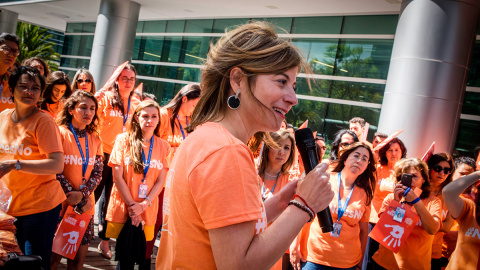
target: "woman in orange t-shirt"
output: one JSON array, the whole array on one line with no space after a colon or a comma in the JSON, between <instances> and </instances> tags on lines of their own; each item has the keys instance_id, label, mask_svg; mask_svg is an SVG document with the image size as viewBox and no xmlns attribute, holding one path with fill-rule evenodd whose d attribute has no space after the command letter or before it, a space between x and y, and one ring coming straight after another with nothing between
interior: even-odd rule
<instances>
[{"instance_id":1,"label":"woman in orange t-shirt","mask_svg":"<svg viewBox=\"0 0 480 270\"><path fill-rule=\"evenodd\" d=\"M294 162L295 152L295 140L293 135L287 129L281 129L275 132L270 132L270 136L279 148L266 144L263 151L258 172L262 187L262 196L263 200L267 200L284 188L288 183L297 179L296 175L290 173L290 170ZM282 269L282 264L290 265L289 254L285 254L283 258L276 263L271 269Z\"/></svg>"},{"instance_id":2,"label":"woman in orange t-shirt","mask_svg":"<svg viewBox=\"0 0 480 270\"><path fill-rule=\"evenodd\" d=\"M53 117L56 118L58 113L61 109L66 99L71 95L72 91L70 85L70 81L68 77L64 72L60 71L56 71L49 74L46 79L46 86L45 90L43 94L43 100L40 106L40 108L48 113Z\"/></svg>"},{"instance_id":3,"label":"woman in orange t-shirt","mask_svg":"<svg viewBox=\"0 0 480 270\"><path fill-rule=\"evenodd\" d=\"M394 253L381 244L379 248L373 257L375 269L419 269L426 270L431 268L431 263L432 245L435 234L441 226L442 202L436 197L430 195L430 184L427 164L418 158L401 159L395 166L396 185L393 193L387 195L379 212L379 217L383 214L392 200L399 202L406 203L405 207L418 215L420 219L406 240L401 243L400 251ZM404 186L400 182L403 173L413 174L411 187ZM408 187L412 189L407 192L404 198L404 194ZM420 197L416 195L420 193Z\"/></svg>"},{"instance_id":4,"label":"woman in orange t-shirt","mask_svg":"<svg viewBox=\"0 0 480 270\"><path fill-rule=\"evenodd\" d=\"M63 204L62 215L66 211L67 205L71 205L76 213L86 213L91 215L91 219L83 237L81 243L74 260L68 259L67 264L69 269L82 269L86 255L94 234L93 221L94 208L95 204L93 192L100 181L103 167L103 154L101 146L101 140L99 136L99 119L97 115L98 104L95 97L90 93L83 91L76 91L66 102L58 116L57 123L58 124L64 151L64 171L56 176L59 181L68 199ZM60 255L54 253L52 260L52 269L57 269L59 263L61 259Z\"/></svg>"},{"instance_id":5,"label":"woman in orange t-shirt","mask_svg":"<svg viewBox=\"0 0 480 270\"><path fill-rule=\"evenodd\" d=\"M87 70L82 68L78 70L75 74L71 84L72 92L74 92L78 90L82 90L94 94L96 93L96 87L94 82L93 75Z\"/></svg>"},{"instance_id":6,"label":"woman in orange t-shirt","mask_svg":"<svg viewBox=\"0 0 480 270\"><path fill-rule=\"evenodd\" d=\"M443 201L442 191L443 187L450 183L452 180L452 172L454 168L453 159L448 153L436 153L427 162L429 168L431 188L430 189L430 194L438 198L442 201L442 217L441 215L442 226L436 234L433 242L432 253L432 260L431 264L432 270L441 270L442 247L444 234L450 231L450 228L453 224L453 220L449 214L446 206Z\"/></svg>"},{"instance_id":7,"label":"woman in orange t-shirt","mask_svg":"<svg viewBox=\"0 0 480 270\"><path fill-rule=\"evenodd\" d=\"M480 171L477 171L452 182L443 188L443 192L444 200L450 214L457 222L459 226L457 244L455 249L446 268L447 270L454 269L480 269L480 261L479 257L480 245L480 193L478 188L480 184ZM476 185L475 193L473 193L473 201L462 196L463 192L472 185Z\"/></svg>"},{"instance_id":8,"label":"woman in orange t-shirt","mask_svg":"<svg viewBox=\"0 0 480 270\"><path fill-rule=\"evenodd\" d=\"M102 126L100 136L102 140L102 147L105 157L101 181L94 193L99 205L97 214L99 225L98 236L102 239L98 247L98 249L103 257L111 260L112 256L109 245L109 238L105 237L106 222L105 218L113 184L112 168L108 164L108 163L116 137L120 134L126 131L127 124L136 107L140 102L133 95L136 77L136 71L133 65L127 63L121 72L111 86L104 86L105 91L97 91L95 95L99 104L98 114L102 121Z\"/></svg>"},{"instance_id":9,"label":"woman in orange t-shirt","mask_svg":"<svg viewBox=\"0 0 480 270\"><path fill-rule=\"evenodd\" d=\"M369 145L364 142L357 142L343 149L337 161L333 164L334 168L330 175L330 183L335 194L330 204L330 209L334 223L334 232L323 233L317 220L311 224L307 247L308 251L307 261L301 269L361 269L368 238L368 222L370 215L370 205L375 187L375 160Z\"/></svg>"},{"instance_id":10,"label":"woman in orange t-shirt","mask_svg":"<svg viewBox=\"0 0 480 270\"><path fill-rule=\"evenodd\" d=\"M193 114L190 130L195 130L182 144L176 152L167 176L163 206L163 225L156 265L156 269L269 269L281 258L303 226L314 217L314 213L326 208L333 196L326 171L327 164L320 164L301 180L285 187L267 201L263 201L252 152L246 144L256 133L258 139L272 131L278 131L286 114L297 101L295 93L296 77L301 68L307 68L297 48L277 35L273 26L265 22L256 22L237 27L224 35L209 51L206 62L202 70L202 94ZM267 229L267 223L274 221ZM295 185L297 194L294 199Z\"/></svg>"},{"instance_id":11,"label":"woman in orange t-shirt","mask_svg":"<svg viewBox=\"0 0 480 270\"><path fill-rule=\"evenodd\" d=\"M371 231L379 220L378 214L382 206L384 200L386 196L394 191L395 183L396 184L394 166L399 160L406 157L407 150L403 142L399 138L395 138L380 149L378 153L379 157L379 163L377 168L376 181L369 222L369 231ZM373 262L372 257L379 247L379 243L373 239L369 237L367 245L366 253L364 257L364 265L363 269L372 269Z\"/></svg>"},{"instance_id":12,"label":"woman in orange t-shirt","mask_svg":"<svg viewBox=\"0 0 480 270\"><path fill-rule=\"evenodd\" d=\"M13 71L9 79L10 90L16 109L8 109L0 113L0 176L2 181L12 193L12 200L9 207L8 213L16 218L16 238L23 253L27 255L40 255L42 259L42 267L50 270L50 260L54 235L62 203L66 199L60 184L54 175L63 171L63 150L58 129L52 117L36 107L46 83L38 70L32 67L20 67Z\"/></svg>"},{"instance_id":13,"label":"woman in orange t-shirt","mask_svg":"<svg viewBox=\"0 0 480 270\"><path fill-rule=\"evenodd\" d=\"M151 241L154 237L154 232L159 202L157 198L164 185L168 165L166 158L170 148L169 144L155 135L160 125L160 107L155 101L143 101L136 108L127 132L118 136L110 157L109 164L113 169L114 184L111 195L106 218L110 222L107 226L107 234L111 235L110 231L120 231L120 227L130 218L133 226L143 229L145 240ZM136 247L121 246L119 238L116 247L116 258L119 262L121 269L132 269L136 260L129 257ZM136 262L143 268L145 263L143 254L142 260ZM144 248L139 250L145 250L147 242L143 242Z\"/></svg>"}]
</instances>

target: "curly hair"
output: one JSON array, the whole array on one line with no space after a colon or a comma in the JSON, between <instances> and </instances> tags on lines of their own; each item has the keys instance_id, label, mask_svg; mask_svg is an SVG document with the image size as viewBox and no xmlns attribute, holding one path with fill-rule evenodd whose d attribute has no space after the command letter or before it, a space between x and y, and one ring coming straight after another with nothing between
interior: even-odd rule
<instances>
[{"instance_id":1,"label":"curly hair","mask_svg":"<svg viewBox=\"0 0 480 270\"><path fill-rule=\"evenodd\" d=\"M84 98L89 98L94 101L95 105L95 113L91 123L86 126L86 131L91 134L95 133L99 135L100 131L101 123L101 119L98 115L98 102L94 95L89 92L78 90L69 97L66 101L64 105L59 113L56 121L58 126L66 126L73 121L73 117L69 111L74 110L78 103Z\"/></svg>"}]
</instances>

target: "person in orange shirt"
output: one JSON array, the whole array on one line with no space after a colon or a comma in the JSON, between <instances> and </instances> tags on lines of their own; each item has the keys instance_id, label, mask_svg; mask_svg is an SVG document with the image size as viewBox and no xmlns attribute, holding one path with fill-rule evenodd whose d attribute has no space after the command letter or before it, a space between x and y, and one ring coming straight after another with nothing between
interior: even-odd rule
<instances>
[{"instance_id":1,"label":"person in orange shirt","mask_svg":"<svg viewBox=\"0 0 480 270\"><path fill-rule=\"evenodd\" d=\"M164 186L166 173L168 166L166 158L170 148L169 144L155 135L158 131L160 124L160 107L155 101L144 101L138 105L135 110L127 133L122 134L117 137L109 162L109 166L113 167L114 186L113 187L106 217L109 222L107 226L107 235L113 234L114 230L119 232L124 223L130 218L133 226L143 228L145 240L151 241L154 237L154 228L156 220L159 202L157 198ZM116 258L119 262L116 269L133 269L135 262L129 255L133 253L135 247L129 247L121 246L119 239L116 246ZM144 263L145 253L138 262L142 267Z\"/></svg>"},{"instance_id":2,"label":"person in orange shirt","mask_svg":"<svg viewBox=\"0 0 480 270\"><path fill-rule=\"evenodd\" d=\"M41 75L45 76L43 77L48 77L49 73L50 75L50 70L47 64L42 58L38 57L33 57L23 60L22 64L20 65L25 66L30 66L38 69Z\"/></svg>"},{"instance_id":3,"label":"person in orange shirt","mask_svg":"<svg viewBox=\"0 0 480 270\"><path fill-rule=\"evenodd\" d=\"M27 255L41 255L43 269L50 269L50 260L54 235L62 203L66 198L61 186L54 175L63 171L63 149L57 126L51 116L36 107L45 86L44 78L34 67L20 67L13 71L9 79L10 94L14 101L15 109L8 109L0 113L0 177L3 182L12 193L12 200L9 207L8 214L15 217L16 237L22 252Z\"/></svg>"},{"instance_id":4,"label":"person in orange shirt","mask_svg":"<svg viewBox=\"0 0 480 270\"><path fill-rule=\"evenodd\" d=\"M444 187L442 192L445 203L450 214L457 222L459 226L457 244L455 249L446 268L447 270L454 269L480 269L479 253L480 247L480 195L477 188L473 200L467 199L461 195L466 189L475 184L478 186L480 178L480 171L477 171L452 182Z\"/></svg>"},{"instance_id":5,"label":"person in orange shirt","mask_svg":"<svg viewBox=\"0 0 480 270\"><path fill-rule=\"evenodd\" d=\"M201 91L198 84L190 84L181 88L174 98L165 106L161 109L161 127L157 135L168 142L172 148L172 154L167 161L171 162L173 158L174 153L183 140L185 140L188 135L187 127L191 121L191 116L199 99Z\"/></svg>"},{"instance_id":6,"label":"person in orange shirt","mask_svg":"<svg viewBox=\"0 0 480 270\"><path fill-rule=\"evenodd\" d=\"M334 141L332 142L329 161L332 162L339 158L339 152L348 146L354 143L355 142L359 142L359 140L357 136L353 131L345 129L339 130L336 134Z\"/></svg>"},{"instance_id":7,"label":"person in orange shirt","mask_svg":"<svg viewBox=\"0 0 480 270\"><path fill-rule=\"evenodd\" d=\"M342 150L338 159L334 164L334 168L330 175L330 183L335 194L330 204L334 226L334 232L323 233L316 219L311 225L308 240L308 251L307 262L302 265L301 269L361 269L368 236L368 220L370 216L370 204L373 197L375 182L375 162L370 147L365 142L357 142ZM299 269L297 260L294 264L294 269Z\"/></svg>"},{"instance_id":8,"label":"person in orange shirt","mask_svg":"<svg viewBox=\"0 0 480 270\"><path fill-rule=\"evenodd\" d=\"M263 151L258 172L262 186L262 197L264 201L272 197L282 189L289 183L297 179L296 174L290 174L290 170L294 162L295 152L295 140L293 135L287 129L281 129L275 132L270 132L270 136L277 145L275 146L266 144ZM283 259L278 261L271 269L282 269L282 264L290 265L289 255L285 254Z\"/></svg>"},{"instance_id":9,"label":"person in orange shirt","mask_svg":"<svg viewBox=\"0 0 480 270\"><path fill-rule=\"evenodd\" d=\"M91 93L94 94L96 93L96 89L94 81L93 76L88 70L81 68L83 69L80 69L76 72L72 81L71 88L73 93L74 91L81 90L86 91Z\"/></svg>"},{"instance_id":10,"label":"person in orange shirt","mask_svg":"<svg viewBox=\"0 0 480 270\"><path fill-rule=\"evenodd\" d=\"M313 219L314 213L326 208L333 196L326 171L327 164L320 164L295 185L288 185L263 203L252 151L246 144L255 134L268 136L268 132L279 130L285 115L297 101L295 93L296 77L301 68L308 68L297 48L276 34L273 26L265 22L255 22L243 25L227 33L210 49L202 74L202 94L193 114L189 129L194 131L177 150L167 176L163 206L163 225L156 265L156 269L269 269L280 259L305 223ZM274 221L267 229L267 223ZM296 196L293 200L296 185Z\"/></svg>"},{"instance_id":11,"label":"person in orange shirt","mask_svg":"<svg viewBox=\"0 0 480 270\"><path fill-rule=\"evenodd\" d=\"M432 196L439 198L442 202L442 217L441 215L442 226L436 234L433 242L432 253L432 270L439 270L442 268L441 263L443 238L444 234L448 232L453 224L453 220L449 214L445 204L443 203L442 189L452 181L452 173L454 166L452 157L447 153L436 153L428 160L428 164L430 175L431 189L430 191Z\"/></svg>"},{"instance_id":12,"label":"person in orange shirt","mask_svg":"<svg viewBox=\"0 0 480 270\"><path fill-rule=\"evenodd\" d=\"M445 267L448 263L449 259L451 255L455 249L457 241L459 228L458 223L454 220L449 232L445 233L443 239L444 240L442 248L442 267ZM455 169L452 175L452 181L455 181L474 172L476 167L474 159L469 157L459 157L455 159L454 164ZM471 192L473 185L466 189L461 195L466 198L471 199Z\"/></svg>"},{"instance_id":13,"label":"person in orange shirt","mask_svg":"<svg viewBox=\"0 0 480 270\"><path fill-rule=\"evenodd\" d=\"M394 167L399 160L406 157L407 150L403 142L399 138L395 138L378 151L379 157L379 163L377 170L375 190L373 198L369 222L369 231L371 231L379 220L378 214L382 206L384 200L387 195L393 192L396 183ZM379 247L379 243L373 239L369 237L367 247L367 252L364 257L363 269L373 269L373 262L372 257Z\"/></svg>"},{"instance_id":14,"label":"person in orange shirt","mask_svg":"<svg viewBox=\"0 0 480 270\"><path fill-rule=\"evenodd\" d=\"M102 126L100 136L102 140L102 148L105 156L102 175L102 179L95 192L95 200L99 205L99 210L97 214L99 222L99 228L98 235L102 240L97 248L105 258L109 259L113 258L110 249L108 239L105 235L106 223L105 217L113 184L113 179L112 168L108 166L108 161L117 135L126 132L128 122L136 107L140 102L133 95L136 77L136 71L133 65L127 64L116 80L114 84L105 91L97 91L95 95L97 97L99 105L98 114L102 121Z\"/></svg>"},{"instance_id":15,"label":"person in orange shirt","mask_svg":"<svg viewBox=\"0 0 480 270\"><path fill-rule=\"evenodd\" d=\"M90 93L83 91L77 91L68 99L59 114L57 121L58 124L64 151L64 169L63 173L57 174L57 180L61 183L63 190L68 198L62 205L62 215L66 210L67 206L70 205L74 207L74 211L78 213L87 213L92 217L83 237L81 243L74 260L68 259L67 264L68 269L83 269L83 265L87 254L88 248L93 238L94 230L93 216L95 203L93 192L97 186L101 179L103 164L103 154L101 146L101 140L99 136L99 119L97 115L98 104L96 98ZM60 255L54 253L52 256L52 269L57 269L61 259Z\"/></svg>"},{"instance_id":16,"label":"person in orange shirt","mask_svg":"<svg viewBox=\"0 0 480 270\"><path fill-rule=\"evenodd\" d=\"M20 53L19 50L19 43L18 38L16 35L8 33L1 33L0 36L0 113L6 109L11 109L15 108L13 100L11 97L11 91L8 84L10 72L8 70L14 66L16 59Z\"/></svg>"},{"instance_id":17,"label":"person in orange shirt","mask_svg":"<svg viewBox=\"0 0 480 270\"><path fill-rule=\"evenodd\" d=\"M56 71L49 74L46 79L46 87L43 93L43 100L40 106L40 108L50 114L54 118L56 118L59 111L61 110L66 99L71 95L72 91L70 87L70 81L68 77L64 72L60 71Z\"/></svg>"},{"instance_id":18,"label":"person in orange shirt","mask_svg":"<svg viewBox=\"0 0 480 270\"><path fill-rule=\"evenodd\" d=\"M394 253L381 244L379 248L373 257L374 263L374 269L431 269L431 261L432 247L434 236L441 226L442 202L436 197L430 195L430 184L427 164L418 158L401 159L395 166L396 185L393 193L387 195L379 212L379 217L383 214L392 200L405 203L405 207L409 209L418 215L420 219L407 239L402 243L399 251ZM404 186L400 182L403 173L411 174L413 175L411 187ZM405 195L406 188L411 188ZM420 193L419 197L416 195Z\"/></svg>"}]
</instances>

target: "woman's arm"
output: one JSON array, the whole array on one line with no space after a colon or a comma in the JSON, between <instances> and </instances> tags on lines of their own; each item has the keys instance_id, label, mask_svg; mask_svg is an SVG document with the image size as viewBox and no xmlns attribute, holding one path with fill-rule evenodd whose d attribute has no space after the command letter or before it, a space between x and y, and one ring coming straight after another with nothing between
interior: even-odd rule
<instances>
[{"instance_id":1,"label":"woman's arm","mask_svg":"<svg viewBox=\"0 0 480 270\"><path fill-rule=\"evenodd\" d=\"M477 182L480 178L480 171L476 171L476 172L458 179L450 183L444 187L442 192L443 194L444 201L451 215L454 219L458 218L463 211L464 203L460 196L463 192L466 189L473 184Z\"/></svg>"},{"instance_id":2,"label":"woman's arm","mask_svg":"<svg viewBox=\"0 0 480 270\"><path fill-rule=\"evenodd\" d=\"M446 219L442 222L442 226L439 231L440 232L445 232L445 233L449 232L454 223L454 219L452 218L450 213L447 213L447 215Z\"/></svg>"},{"instance_id":3,"label":"woman's arm","mask_svg":"<svg viewBox=\"0 0 480 270\"><path fill-rule=\"evenodd\" d=\"M135 202L125 181L123 177L123 166L119 165L114 165L112 169L113 177L113 182L114 182L119 193L123 201L128 205L130 205Z\"/></svg>"},{"instance_id":4,"label":"woman's arm","mask_svg":"<svg viewBox=\"0 0 480 270\"><path fill-rule=\"evenodd\" d=\"M420 200L414 204L415 209L420 218L423 227L429 235L434 235L439 230L441 223L440 218L432 215L425 206L421 200ZM418 198L416 194L411 190L405 197L406 202L412 202ZM395 192L401 192L396 196L401 196L407 187L405 187L400 183L395 187Z\"/></svg>"},{"instance_id":5,"label":"woman's arm","mask_svg":"<svg viewBox=\"0 0 480 270\"><path fill-rule=\"evenodd\" d=\"M293 205L290 205L267 229L258 235L255 235L255 225L254 221L245 222L224 227L209 230L209 236L217 269L267 269L275 264L292 242L309 219L309 214ZM330 176L325 172L328 166L324 163L320 164L303 179L298 182L297 194L304 198L314 212L318 212L326 208L333 198L333 193L329 181Z\"/></svg>"},{"instance_id":6,"label":"woman's arm","mask_svg":"<svg viewBox=\"0 0 480 270\"><path fill-rule=\"evenodd\" d=\"M358 265L357 263L357 269L362 269L363 259L365 252L368 240L369 228L369 223L367 222L359 222L360 231L359 235L361 244L361 252L362 256L360 261Z\"/></svg>"},{"instance_id":7,"label":"woman's arm","mask_svg":"<svg viewBox=\"0 0 480 270\"><path fill-rule=\"evenodd\" d=\"M300 245L302 232L300 232L291 244L289 249L290 253L290 262L294 270L301 270L301 263L306 262L306 261L301 253L300 249Z\"/></svg>"},{"instance_id":8,"label":"woman's arm","mask_svg":"<svg viewBox=\"0 0 480 270\"><path fill-rule=\"evenodd\" d=\"M20 160L20 165L21 167L19 171L32 174L43 175L57 174L63 172L64 164L64 160L63 152L54 152L46 155L47 157L46 159L36 160ZM17 160L7 160L0 163L0 177L8 173L12 170L16 169Z\"/></svg>"}]
</instances>

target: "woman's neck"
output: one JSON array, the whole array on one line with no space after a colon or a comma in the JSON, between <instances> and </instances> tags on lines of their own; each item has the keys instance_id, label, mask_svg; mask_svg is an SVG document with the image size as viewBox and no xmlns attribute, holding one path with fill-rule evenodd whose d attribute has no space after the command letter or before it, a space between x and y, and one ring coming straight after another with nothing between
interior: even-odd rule
<instances>
[{"instance_id":1,"label":"woman's neck","mask_svg":"<svg viewBox=\"0 0 480 270\"><path fill-rule=\"evenodd\" d=\"M86 125L78 122L76 121L74 120L76 119L72 119L72 123L73 127L79 130L84 130L86 127Z\"/></svg>"},{"instance_id":2,"label":"woman's neck","mask_svg":"<svg viewBox=\"0 0 480 270\"><path fill-rule=\"evenodd\" d=\"M390 170L393 170L396 163L397 162L391 162L389 161L387 165Z\"/></svg>"},{"instance_id":3,"label":"woman's neck","mask_svg":"<svg viewBox=\"0 0 480 270\"><path fill-rule=\"evenodd\" d=\"M118 91L118 92L120 96L123 100L128 102L128 100L130 96L130 92L128 92Z\"/></svg>"},{"instance_id":4,"label":"woman's neck","mask_svg":"<svg viewBox=\"0 0 480 270\"><path fill-rule=\"evenodd\" d=\"M280 165L268 163L265 169L265 173L271 176L273 176L277 177L277 175L281 172L282 168L282 166Z\"/></svg>"},{"instance_id":5,"label":"woman's neck","mask_svg":"<svg viewBox=\"0 0 480 270\"><path fill-rule=\"evenodd\" d=\"M17 103L15 103L15 111L13 112L11 117L13 122L15 123L19 123L24 121L34 114L39 109L35 106L27 106L29 107L22 106Z\"/></svg>"},{"instance_id":6,"label":"woman's neck","mask_svg":"<svg viewBox=\"0 0 480 270\"><path fill-rule=\"evenodd\" d=\"M348 170L344 169L341 172L341 184L343 184L344 189L352 189L353 186L356 180L357 176L349 172Z\"/></svg>"},{"instance_id":7,"label":"woman's neck","mask_svg":"<svg viewBox=\"0 0 480 270\"><path fill-rule=\"evenodd\" d=\"M216 122L224 127L235 137L241 141L246 144L249 140L255 133L257 131L251 131L248 126L238 112L231 110L224 115L226 116L222 118Z\"/></svg>"},{"instance_id":8,"label":"woman's neck","mask_svg":"<svg viewBox=\"0 0 480 270\"><path fill-rule=\"evenodd\" d=\"M149 144L153 135L153 132L142 132L143 140L143 141L145 144Z\"/></svg>"},{"instance_id":9,"label":"woman's neck","mask_svg":"<svg viewBox=\"0 0 480 270\"><path fill-rule=\"evenodd\" d=\"M440 185L436 185L432 183L431 184L431 194L435 196L438 196L441 192L442 189Z\"/></svg>"}]
</instances>

